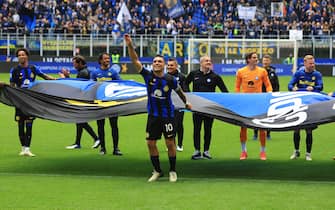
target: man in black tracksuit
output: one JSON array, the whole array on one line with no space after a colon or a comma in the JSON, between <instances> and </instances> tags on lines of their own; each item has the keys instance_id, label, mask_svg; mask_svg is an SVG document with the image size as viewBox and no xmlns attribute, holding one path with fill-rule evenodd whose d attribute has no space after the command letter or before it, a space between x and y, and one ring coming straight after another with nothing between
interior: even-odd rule
<instances>
[{"instance_id":1,"label":"man in black tracksuit","mask_svg":"<svg viewBox=\"0 0 335 210\"><path fill-rule=\"evenodd\" d=\"M183 151L183 141L184 129L183 125L184 113L183 111L175 110L174 115L176 132L176 136L178 136L178 138L176 150L180 152ZM174 58L169 58L167 66L167 73L175 77L178 82L178 83L184 92L186 91L185 83L185 79L186 77L182 73L178 71L178 63L176 59Z\"/></svg>"},{"instance_id":2,"label":"man in black tracksuit","mask_svg":"<svg viewBox=\"0 0 335 210\"><path fill-rule=\"evenodd\" d=\"M193 85L193 92L215 92L216 85L223 92L229 92L225 85L221 77L212 71L212 64L211 60L209 56L204 56L200 58L200 70L190 72L185 81L186 91L189 92L189 85L192 81ZM194 135L193 133L195 151L191 158L194 160L197 160L203 158L212 159L211 154L210 156L209 150L211 139L211 131L213 123L213 118L197 114L198 113L193 113ZM200 135L202 122L204 122L204 151L201 155L200 148Z\"/></svg>"}]
</instances>

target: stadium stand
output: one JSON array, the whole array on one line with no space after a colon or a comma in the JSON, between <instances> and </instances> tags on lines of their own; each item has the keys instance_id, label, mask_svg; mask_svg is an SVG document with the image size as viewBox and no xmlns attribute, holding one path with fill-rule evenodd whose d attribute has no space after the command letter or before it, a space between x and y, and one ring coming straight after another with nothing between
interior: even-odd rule
<instances>
[{"instance_id":1,"label":"stadium stand","mask_svg":"<svg viewBox=\"0 0 335 210\"><path fill-rule=\"evenodd\" d=\"M335 35L335 0L302 0L280 1L284 3L283 17L271 17L271 2L258 0L179 0L184 9L184 14L175 18L171 18L163 0L84 0L80 1L74 0L42 0L38 1L22 0L0 0L0 21L2 33L66 33L73 34L113 34L113 37L118 37L124 33L137 34L164 34L169 35L188 34L222 36L233 38L239 38L243 36L247 38L260 38L260 34L264 38L278 36L288 36L289 29L302 29L305 36L315 35L319 36L326 35ZM237 8L238 4L245 6L257 6L256 16L254 20L239 20ZM122 2L126 3L132 18L121 23L116 21Z\"/></svg>"}]
</instances>

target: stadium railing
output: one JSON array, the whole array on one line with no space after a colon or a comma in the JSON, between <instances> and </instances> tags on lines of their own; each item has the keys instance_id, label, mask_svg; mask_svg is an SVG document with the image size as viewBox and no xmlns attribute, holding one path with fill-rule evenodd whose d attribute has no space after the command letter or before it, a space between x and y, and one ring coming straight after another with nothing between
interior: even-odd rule
<instances>
[{"instance_id":1,"label":"stadium railing","mask_svg":"<svg viewBox=\"0 0 335 210\"><path fill-rule=\"evenodd\" d=\"M15 56L15 50L20 47L25 47L29 49L32 55L41 56L55 56L60 57L64 56L68 57L79 53L87 57L94 57L103 52L111 52L117 50L121 57L127 57L126 47L122 36L114 36L111 34L70 34L64 33L58 34L52 33L38 34L4 33L0 29L0 50L2 55L11 56ZM178 57L187 56L180 53L187 44L188 39L193 38L221 38L226 39L231 37L221 35L221 36L214 35L210 36L198 35L159 35L157 34L153 35L146 34L142 35L132 35L140 57L151 57L157 54L162 54L162 50L170 56ZM320 58L335 58L335 35L323 35L319 36L313 35L304 35L299 45L298 55L303 55L307 53L312 53L316 55ZM279 34L275 35L267 36L263 34L259 39L288 39L287 35L283 36ZM247 39L246 35L238 38Z\"/></svg>"}]
</instances>

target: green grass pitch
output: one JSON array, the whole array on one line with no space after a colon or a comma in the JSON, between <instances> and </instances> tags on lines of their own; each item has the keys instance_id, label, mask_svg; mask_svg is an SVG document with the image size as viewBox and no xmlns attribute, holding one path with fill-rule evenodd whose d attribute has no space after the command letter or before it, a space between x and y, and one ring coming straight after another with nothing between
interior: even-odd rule
<instances>
[{"instance_id":1,"label":"green grass pitch","mask_svg":"<svg viewBox=\"0 0 335 210\"><path fill-rule=\"evenodd\" d=\"M85 131L82 140L82 150L66 150L65 146L73 143L75 136L75 125L37 119L34 123L32 144L31 149L38 157L31 158L18 156L20 146L17 134L17 126L14 120L14 108L0 104L0 209L162 209L294 209L332 209L335 205L335 201L332 196L335 190L335 161L331 160L335 152L335 140L334 124L321 125L314 133L314 141L312 153L313 162L304 161L305 147L305 135L303 131L301 144L302 158L293 161L288 159L293 150L292 132L272 132L272 139L267 142L268 161L259 160L259 142L251 140L253 131L249 130L249 140L247 144L249 156L247 161L239 161L240 148L239 137L239 127L215 120L214 124L211 148L212 160L202 160L194 161L190 159L193 150L191 113L186 113L184 123L185 128L184 151L177 154L177 170L179 178L177 183L168 183L168 159L163 140L158 142L162 166L166 176L155 183L146 183L152 169L145 142L145 134L146 114L136 115L119 118L120 140L120 148L124 155L120 157L112 156L110 127L106 124L106 141L108 154L104 156L99 155L97 150L91 149L92 140ZM325 92L335 90L334 78L324 76ZM223 78L230 91L234 91L234 76L224 76ZM286 91L290 77L280 77L281 91ZM142 82L139 75L122 75L124 79L134 79ZM8 81L8 74L0 74L0 80ZM97 123L91 122L95 129Z\"/></svg>"}]
</instances>

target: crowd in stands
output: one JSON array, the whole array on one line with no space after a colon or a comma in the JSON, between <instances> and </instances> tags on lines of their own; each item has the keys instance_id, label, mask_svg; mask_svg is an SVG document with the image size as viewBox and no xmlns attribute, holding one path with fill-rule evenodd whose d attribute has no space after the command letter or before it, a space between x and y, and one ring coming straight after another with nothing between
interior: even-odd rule
<instances>
[{"instance_id":1,"label":"crowd in stands","mask_svg":"<svg viewBox=\"0 0 335 210\"><path fill-rule=\"evenodd\" d=\"M0 0L0 22L2 32L23 33L49 33L112 34L116 37L123 33L138 34L163 34L167 35L194 34L201 36L215 35L233 37L245 36L249 38L256 38L274 35L288 35L290 29L301 29L305 35L335 35L335 0L305 0L279 1L284 3L283 17L271 17L271 0L179 0L184 9L184 14L175 18L170 18L168 9L164 4L164 0L48 0L31 1L23 0ZM257 11L254 20L245 20L239 19L237 7L238 3L244 6L257 6ZM117 22L117 16L124 1L131 14L131 19L125 17L122 23Z\"/></svg>"}]
</instances>

